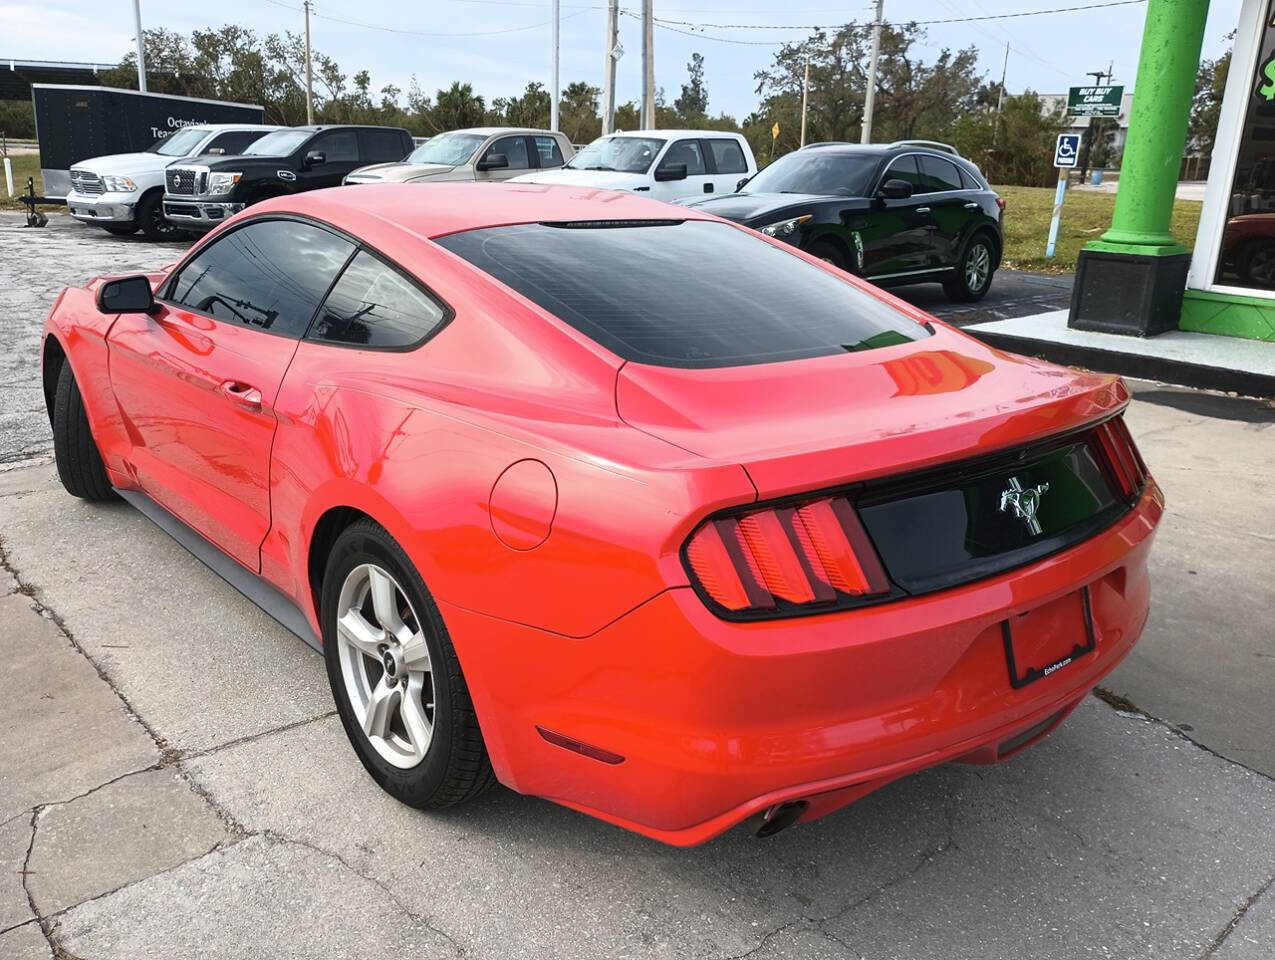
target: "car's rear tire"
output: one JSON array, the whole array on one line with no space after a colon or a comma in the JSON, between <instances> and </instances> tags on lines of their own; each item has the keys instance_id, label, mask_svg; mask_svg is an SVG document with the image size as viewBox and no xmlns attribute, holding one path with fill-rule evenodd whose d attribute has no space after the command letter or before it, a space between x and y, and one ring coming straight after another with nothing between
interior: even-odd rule
<instances>
[{"instance_id":1,"label":"car's rear tire","mask_svg":"<svg viewBox=\"0 0 1275 960\"><path fill-rule=\"evenodd\" d=\"M990 288L996 266L996 253L994 242L986 233L976 233L967 243L958 262L954 275L942 285L949 299L959 302L974 302L982 299Z\"/></svg>"},{"instance_id":2,"label":"car's rear tire","mask_svg":"<svg viewBox=\"0 0 1275 960\"><path fill-rule=\"evenodd\" d=\"M94 501L110 500L117 496L111 485L90 427L82 398L69 364L63 361L58 377L54 396L53 423L55 462L60 481L69 494L82 499Z\"/></svg>"},{"instance_id":3,"label":"car's rear tire","mask_svg":"<svg viewBox=\"0 0 1275 960\"><path fill-rule=\"evenodd\" d=\"M143 197L137 206L137 221L145 238L154 241L179 239L181 228L170 222L164 216L162 206L163 193L156 191Z\"/></svg>"},{"instance_id":4,"label":"car's rear tire","mask_svg":"<svg viewBox=\"0 0 1275 960\"><path fill-rule=\"evenodd\" d=\"M849 265L843 251L833 242L826 240L815 240L806 248L806 252L842 270L849 270Z\"/></svg>"},{"instance_id":5,"label":"car's rear tire","mask_svg":"<svg viewBox=\"0 0 1275 960\"><path fill-rule=\"evenodd\" d=\"M110 234L116 236L130 236L136 233L138 229L136 225L129 226L117 225L102 225L103 229Z\"/></svg>"},{"instance_id":6,"label":"car's rear tire","mask_svg":"<svg viewBox=\"0 0 1275 960\"><path fill-rule=\"evenodd\" d=\"M1249 242L1241 251L1238 264L1239 275L1246 285L1267 288L1275 287L1275 241L1268 239L1261 239Z\"/></svg>"},{"instance_id":7,"label":"car's rear tire","mask_svg":"<svg viewBox=\"0 0 1275 960\"><path fill-rule=\"evenodd\" d=\"M365 769L384 790L405 804L424 809L449 807L478 796L496 783L460 663L434 600L405 552L383 528L367 518L351 525L337 537L329 554L321 587L320 614L327 671L336 707L348 737Z\"/></svg>"}]
</instances>

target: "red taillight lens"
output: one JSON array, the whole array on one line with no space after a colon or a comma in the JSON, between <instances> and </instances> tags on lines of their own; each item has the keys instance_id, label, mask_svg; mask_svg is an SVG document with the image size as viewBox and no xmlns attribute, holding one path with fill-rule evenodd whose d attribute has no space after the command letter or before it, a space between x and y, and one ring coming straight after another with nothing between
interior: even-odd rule
<instances>
[{"instance_id":1,"label":"red taillight lens","mask_svg":"<svg viewBox=\"0 0 1275 960\"><path fill-rule=\"evenodd\" d=\"M1122 417L1117 417L1100 425L1097 429L1097 436L1122 494L1127 499L1132 499L1142 491L1147 478L1146 468Z\"/></svg>"},{"instance_id":2,"label":"red taillight lens","mask_svg":"<svg viewBox=\"0 0 1275 960\"><path fill-rule=\"evenodd\" d=\"M1003 212L1006 207L1006 202L1004 197L998 195L995 201L999 209Z\"/></svg>"},{"instance_id":3,"label":"red taillight lens","mask_svg":"<svg viewBox=\"0 0 1275 960\"><path fill-rule=\"evenodd\" d=\"M700 587L716 604L730 612L783 612L796 608L833 606L858 598L888 594L891 588L883 569L851 505L844 497L826 497L802 503L743 512L705 522L690 538L685 550L688 567Z\"/></svg>"}]
</instances>

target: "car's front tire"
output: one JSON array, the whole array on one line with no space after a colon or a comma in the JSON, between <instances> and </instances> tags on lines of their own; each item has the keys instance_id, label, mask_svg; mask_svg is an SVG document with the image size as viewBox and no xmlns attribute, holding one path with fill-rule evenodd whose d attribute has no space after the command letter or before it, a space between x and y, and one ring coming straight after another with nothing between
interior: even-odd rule
<instances>
[{"instance_id":1,"label":"car's front tire","mask_svg":"<svg viewBox=\"0 0 1275 960\"><path fill-rule=\"evenodd\" d=\"M379 524L363 519L340 533L329 554L321 589L320 610L326 666L336 706L348 737L365 769L384 790L405 804L421 808L441 808L470 800L496 783L459 661L439 612L422 579L399 544Z\"/></svg>"},{"instance_id":2,"label":"car's front tire","mask_svg":"<svg viewBox=\"0 0 1275 960\"><path fill-rule=\"evenodd\" d=\"M849 265L842 249L832 242L827 240L815 240L806 249L807 253L844 271L849 271Z\"/></svg>"},{"instance_id":3,"label":"car's front tire","mask_svg":"<svg viewBox=\"0 0 1275 960\"><path fill-rule=\"evenodd\" d=\"M996 252L993 242L986 233L977 233L970 239L962 253L954 275L942 285L949 299L959 302L974 302L982 299L990 288L996 266Z\"/></svg>"},{"instance_id":4,"label":"car's front tire","mask_svg":"<svg viewBox=\"0 0 1275 960\"><path fill-rule=\"evenodd\" d=\"M95 501L111 500L117 496L109 480L99 451L92 435L83 400L68 362L63 361L55 387L52 423L53 427L55 462L60 481L68 493L78 498Z\"/></svg>"}]
</instances>

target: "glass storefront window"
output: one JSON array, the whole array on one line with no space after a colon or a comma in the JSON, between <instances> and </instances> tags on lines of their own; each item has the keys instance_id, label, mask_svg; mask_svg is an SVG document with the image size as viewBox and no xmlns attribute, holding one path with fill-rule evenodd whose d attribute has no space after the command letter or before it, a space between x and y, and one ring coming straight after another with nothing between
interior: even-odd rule
<instances>
[{"instance_id":1,"label":"glass storefront window","mask_svg":"<svg viewBox=\"0 0 1275 960\"><path fill-rule=\"evenodd\" d=\"M1241 138L1234 168L1226 225L1223 234L1216 283L1275 291L1275 4L1274 0L1267 9L1257 65L1249 89Z\"/></svg>"}]
</instances>

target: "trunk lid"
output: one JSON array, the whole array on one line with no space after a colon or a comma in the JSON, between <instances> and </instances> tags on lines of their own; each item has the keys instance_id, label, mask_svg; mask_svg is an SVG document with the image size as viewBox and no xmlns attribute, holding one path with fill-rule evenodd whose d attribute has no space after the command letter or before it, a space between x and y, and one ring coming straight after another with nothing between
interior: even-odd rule
<instances>
[{"instance_id":1,"label":"trunk lid","mask_svg":"<svg viewBox=\"0 0 1275 960\"><path fill-rule=\"evenodd\" d=\"M1117 377L1083 373L995 350L945 325L935 323L933 336L914 342L860 352L782 363L707 369L685 369L626 363L617 374L616 409L628 424L705 458L744 465L763 499L920 470L1012 448L1065 432L1118 410L1128 399L1128 390Z\"/></svg>"}]
</instances>

